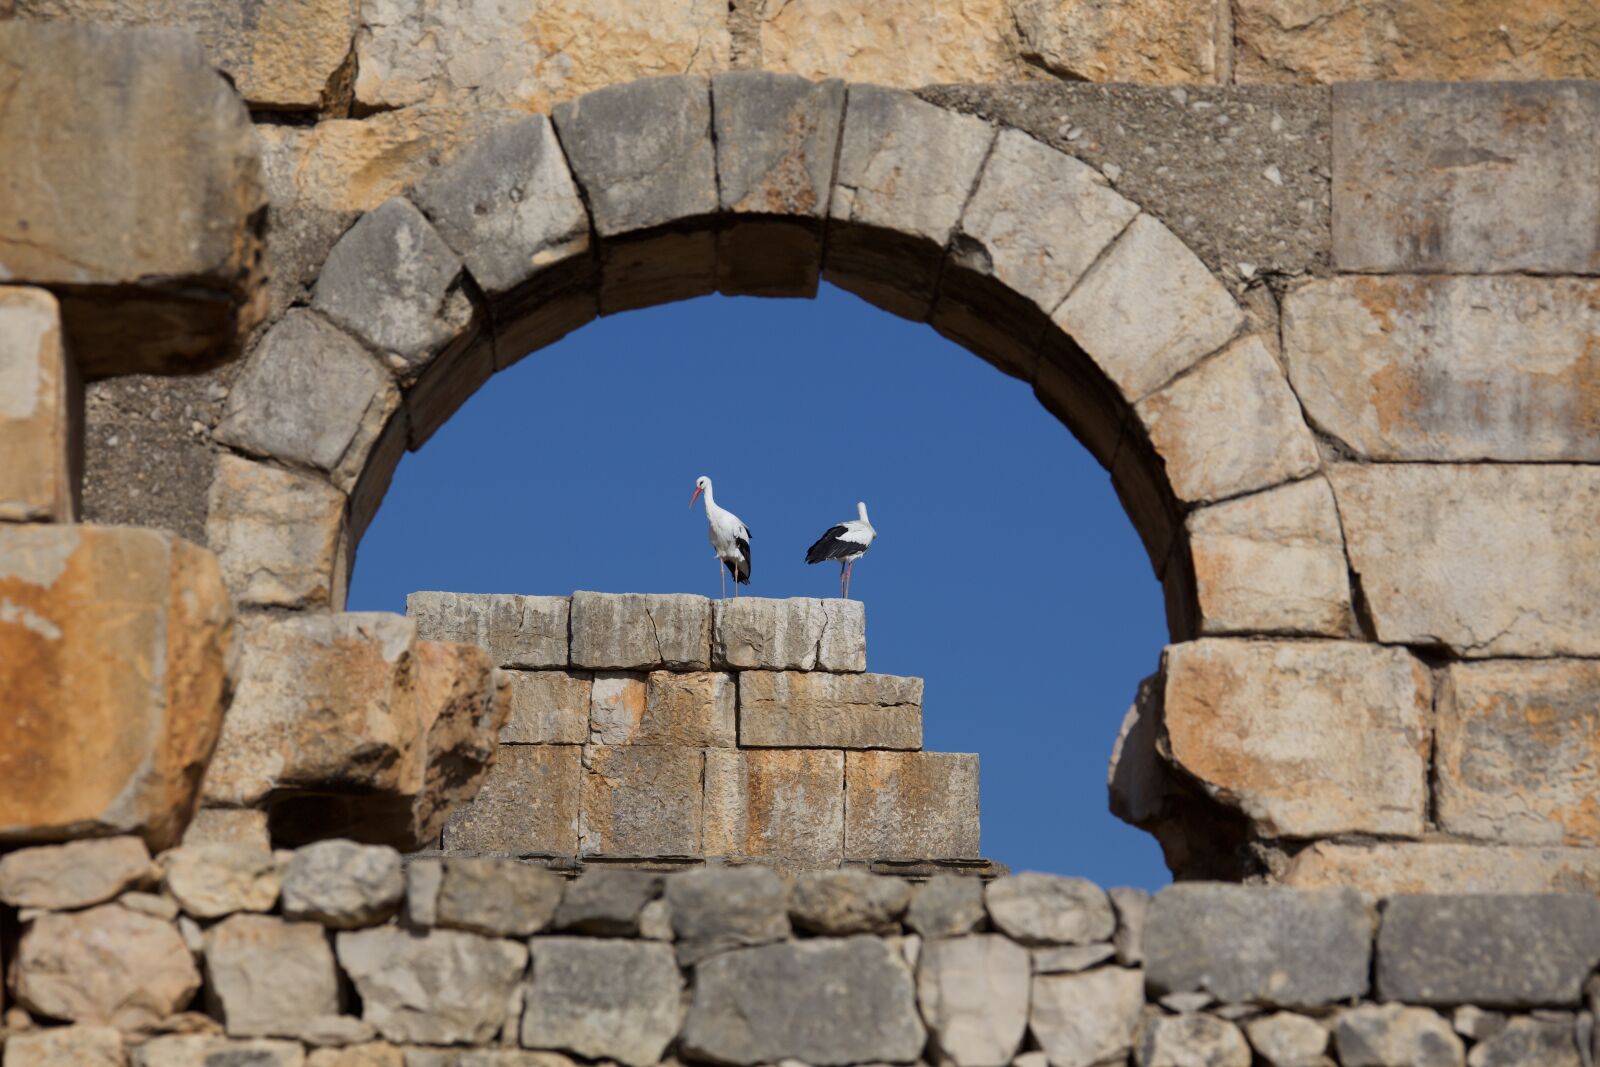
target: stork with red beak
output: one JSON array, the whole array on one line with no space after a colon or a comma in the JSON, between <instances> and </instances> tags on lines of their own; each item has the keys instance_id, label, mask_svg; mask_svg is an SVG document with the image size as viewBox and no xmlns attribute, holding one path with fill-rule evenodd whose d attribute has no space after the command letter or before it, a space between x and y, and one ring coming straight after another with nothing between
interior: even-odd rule
<instances>
[{"instance_id":1,"label":"stork with red beak","mask_svg":"<svg viewBox=\"0 0 1600 1067\"><path fill-rule=\"evenodd\" d=\"M749 584L751 570L750 531L738 517L715 503L712 481L707 475L696 479L696 487L690 503L690 508L703 491L709 530L709 538L719 562L719 578L722 584L722 595L726 597L726 576L722 570L723 565L735 580L735 596L738 597L738 584Z\"/></svg>"}]
</instances>

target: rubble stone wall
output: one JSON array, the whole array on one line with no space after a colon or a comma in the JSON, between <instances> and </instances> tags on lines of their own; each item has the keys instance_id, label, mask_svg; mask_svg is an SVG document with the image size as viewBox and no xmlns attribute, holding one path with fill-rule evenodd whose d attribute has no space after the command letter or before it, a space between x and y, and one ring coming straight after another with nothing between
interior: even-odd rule
<instances>
[{"instance_id":1,"label":"rubble stone wall","mask_svg":"<svg viewBox=\"0 0 1600 1067\"><path fill-rule=\"evenodd\" d=\"M951 1067L1091 1067L1097 1065L1248 1067L1498 1067L1592 1063L1600 949L1600 902L1592 895L1368 897L1349 889L1310 890L1190 882L1151 894L1032 872L990 881L944 873L919 883L857 870L780 875L761 865L668 873L594 867L572 880L524 861L454 856L405 859L394 850L333 839L278 854L244 845L181 846L152 858L137 838L114 838L13 852L0 861L0 910L19 937L4 966L11 1004L1 1036L6 1067L558 1067L581 1062L834 1065L931 1063Z\"/></svg>"}]
</instances>

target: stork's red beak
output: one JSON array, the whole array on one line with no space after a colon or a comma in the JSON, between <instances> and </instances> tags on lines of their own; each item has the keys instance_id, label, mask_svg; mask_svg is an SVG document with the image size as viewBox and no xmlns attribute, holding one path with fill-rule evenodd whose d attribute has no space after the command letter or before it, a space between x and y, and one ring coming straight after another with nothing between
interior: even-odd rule
<instances>
[{"instance_id":1,"label":"stork's red beak","mask_svg":"<svg viewBox=\"0 0 1600 1067\"><path fill-rule=\"evenodd\" d=\"M702 490L703 487L697 486L691 498L691 501L689 507L692 508Z\"/></svg>"}]
</instances>

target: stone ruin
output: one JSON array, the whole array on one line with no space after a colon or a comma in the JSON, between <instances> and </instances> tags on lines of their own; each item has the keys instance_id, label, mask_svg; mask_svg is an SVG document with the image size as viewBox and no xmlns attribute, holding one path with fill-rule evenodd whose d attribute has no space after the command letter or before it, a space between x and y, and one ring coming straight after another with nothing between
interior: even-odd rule
<instances>
[{"instance_id":1,"label":"stone ruin","mask_svg":"<svg viewBox=\"0 0 1600 1067\"><path fill-rule=\"evenodd\" d=\"M1383 0L1290 13L1272 0L884 0L460 3L0 0L0 849L4 1065L560 1067L572 1061L1037 1066L1593 1063L1600 869L1596 370L1600 301L1600 83L1600 35L1591 3ZM497 371L598 316L712 292L806 297L823 279L939 331L1024 383L1106 468L1165 588L1171 643L1135 696L1108 772L1112 810L1158 836L1180 884L1155 896L998 869L978 855L974 757L920 752L918 685L865 674L863 617L836 601L417 596L410 617L342 611L351 561L397 465Z\"/></svg>"}]
</instances>

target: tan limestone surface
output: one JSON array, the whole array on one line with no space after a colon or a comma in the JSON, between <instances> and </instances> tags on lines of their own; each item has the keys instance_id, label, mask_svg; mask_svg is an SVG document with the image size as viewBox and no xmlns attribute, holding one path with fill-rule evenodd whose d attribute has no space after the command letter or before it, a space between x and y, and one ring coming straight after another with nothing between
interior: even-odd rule
<instances>
[{"instance_id":1,"label":"tan limestone surface","mask_svg":"<svg viewBox=\"0 0 1600 1067\"><path fill-rule=\"evenodd\" d=\"M1227 0L1012 0L1011 9L1019 33L1021 58L1063 79L1097 82L1127 82L1145 84L1209 83L1225 79L1217 42L1222 39L1224 58L1229 42L1218 36L1226 31Z\"/></svg>"},{"instance_id":2,"label":"tan limestone surface","mask_svg":"<svg viewBox=\"0 0 1600 1067\"><path fill-rule=\"evenodd\" d=\"M704 764L702 749L644 745L592 746L585 751L578 833L579 855L641 856L701 855L701 817Z\"/></svg>"},{"instance_id":3,"label":"tan limestone surface","mask_svg":"<svg viewBox=\"0 0 1600 1067\"><path fill-rule=\"evenodd\" d=\"M229 591L240 607L342 608L345 566L345 495L318 477L259 464L231 454L220 454L208 498L207 541L217 554Z\"/></svg>"},{"instance_id":4,"label":"tan limestone surface","mask_svg":"<svg viewBox=\"0 0 1600 1067\"><path fill-rule=\"evenodd\" d=\"M775 858L797 866L836 867L843 858L845 753L823 749L767 749L742 751L710 750L705 756L703 848L708 855Z\"/></svg>"},{"instance_id":5,"label":"tan limestone surface","mask_svg":"<svg viewBox=\"0 0 1600 1067\"><path fill-rule=\"evenodd\" d=\"M853 751L846 753L845 859L936 858L976 858L979 854L978 758L975 754L925 752Z\"/></svg>"},{"instance_id":6,"label":"tan limestone surface","mask_svg":"<svg viewBox=\"0 0 1600 1067\"><path fill-rule=\"evenodd\" d=\"M922 737L921 724L922 679L870 674L837 675L817 672L746 671L739 675L739 743L746 747L810 747L920 749Z\"/></svg>"},{"instance_id":7,"label":"tan limestone surface","mask_svg":"<svg viewBox=\"0 0 1600 1067\"><path fill-rule=\"evenodd\" d=\"M74 365L65 352L57 300L46 290L21 287L0 287L0 457L0 520L68 522L76 518L76 486L75 427L81 428L83 414Z\"/></svg>"},{"instance_id":8,"label":"tan limestone surface","mask_svg":"<svg viewBox=\"0 0 1600 1067\"><path fill-rule=\"evenodd\" d=\"M0 701L7 709L0 723L0 841L49 840L88 834L139 833L154 848L175 844L192 811L202 773L219 734L228 689L233 628L232 611L214 556L163 531L87 526L19 526L0 528Z\"/></svg>"},{"instance_id":9,"label":"tan limestone surface","mask_svg":"<svg viewBox=\"0 0 1600 1067\"><path fill-rule=\"evenodd\" d=\"M1351 886L1373 896L1435 892L1516 894L1527 893L1600 893L1600 852L1592 848L1496 846L1451 842L1348 844L1320 841L1298 853L1283 877L1285 885L1310 888Z\"/></svg>"},{"instance_id":10,"label":"tan limestone surface","mask_svg":"<svg viewBox=\"0 0 1600 1067\"><path fill-rule=\"evenodd\" d=\"M505 745L501 747L475 800L452 815L443 832L443 846L448 850L544 854L570 856L577 852L580 786L583 772L580 745Z\"/></svg>"},{"instance_id":11,"label":"tan limestone surface","mask_svg":"<svg viewBox=\"0 0 1600 1067\"><path fill-rule=\"evenodd\" d=\"M905 88L938 82L1011 81L1023 71L1016 54L1016 30L1007 0L952 0L937 4L899 0L864 5L857 0L787 0L765 4L760 20L759 36L763 68L810 77L846 76L852 80Z\"/></svg>"}]
</instances>

